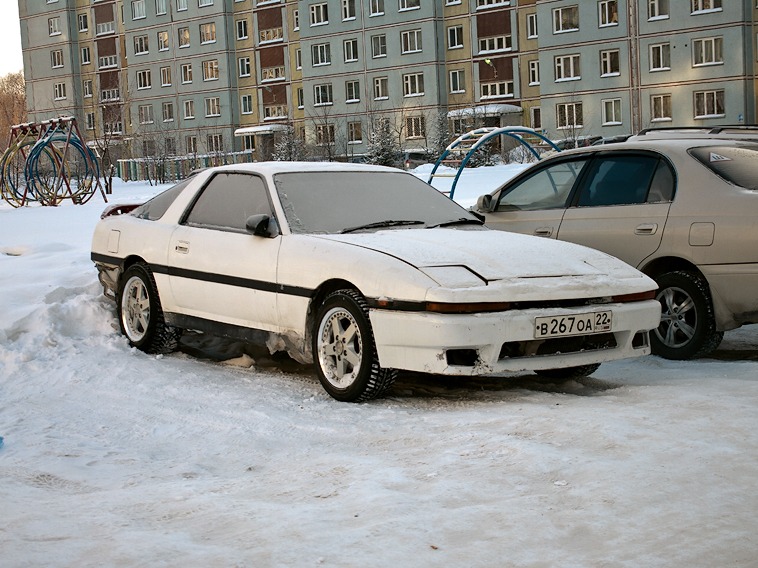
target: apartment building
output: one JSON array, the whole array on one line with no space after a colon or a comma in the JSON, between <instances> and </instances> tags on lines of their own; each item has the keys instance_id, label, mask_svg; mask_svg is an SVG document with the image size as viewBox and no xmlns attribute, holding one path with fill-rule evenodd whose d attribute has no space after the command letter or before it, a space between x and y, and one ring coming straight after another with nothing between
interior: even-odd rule
<instances>
[{"instance_id":1,"label":"apartment building","mask_svg":"<svg viewBox=\"0 0 758 568\"><path fill-rule=\"evenodd\" d=\"M290 129L320 157L346 159L365 153L370 133L377 120L389 121L403 148L426 148L475 126L522 125L544 130L551 138L629 133L653 125L700 125L756 123L757 0L271 0L19 0L28 104L31 120L41 120L62 115L76 116L88 137L110 136L122 142L128 156L171 155L249 151L257 160L270 157L277 134Z\"/></svg>"}]
</instances>

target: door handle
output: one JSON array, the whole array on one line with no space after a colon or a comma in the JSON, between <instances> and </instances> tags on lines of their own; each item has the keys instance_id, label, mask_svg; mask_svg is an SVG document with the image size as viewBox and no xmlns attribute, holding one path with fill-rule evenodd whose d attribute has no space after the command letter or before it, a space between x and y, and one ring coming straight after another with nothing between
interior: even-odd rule
<instances>
[{"instance_id":1,"label":"door handle","mask_svg":"<svg viewBox=\"0 0 758 568\"><path fill-rule=\"evenodd\" d=\"M642 235L651 235L656 233L658 225L655 223L648 224L644 224L638 225L635 229L635 234Z\"/></svg>"},{"instance_id":2,"label":"door handle","mask_svg":"<svg viewBox=\"0 0 758 568\"><path fill-rule=\"evenodd\" d=\"M175 248L176 252L183 254L188 254L189 252L189 243L185 241L181 241L176 244Z\"/></svg>"},{"instance_id":3,"label":"door handle","mask_svg":"<svg viewBox=\"0 0 758 568\"><path fill-rule=\"evenodd\" d=\"M534 235L537 236L546 237L550 237L552 234L552 227L541 227L534 230Z\"/></svg>"}]
</instances>

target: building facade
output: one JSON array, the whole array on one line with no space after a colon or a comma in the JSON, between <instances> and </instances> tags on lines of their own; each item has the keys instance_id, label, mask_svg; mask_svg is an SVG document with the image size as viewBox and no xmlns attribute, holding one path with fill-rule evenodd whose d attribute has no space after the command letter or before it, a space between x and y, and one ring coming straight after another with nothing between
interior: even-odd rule
<instances>
[{"instance_id":1,"label":"building facade","mask_svg":"<svg viewBox=\"0 0 758 568\"><path fill-rule=\"evenodd\" d=\"M758 3L753 0L386 0L19 0L28 107L31 121L75 115L87 137L110 137L123 143L132 157L248 151L257 159L268 159L277 133L291 130L318 158L350 159L366 152L369 136L377 120L389 121L402 148L437 148L472 126L524 125L541 130L554 139L579 136L628 134L655 125L679 126L756 123Z\"/></svg>"}]
</instances>

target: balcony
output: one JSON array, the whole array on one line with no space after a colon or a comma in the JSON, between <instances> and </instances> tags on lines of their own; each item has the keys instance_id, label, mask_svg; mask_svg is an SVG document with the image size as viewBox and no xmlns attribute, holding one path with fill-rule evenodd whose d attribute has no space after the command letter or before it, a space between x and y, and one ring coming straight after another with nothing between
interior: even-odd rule
<instances>
[{"instance_id":1,"label":"balcony","mask_svg":"<svg viewBox=\"0 0 758 568\"><path fill-rule=\"evenodd\" d=\"M98 69L100 70L105 69L114 68L118 67L118 55L111 55L98 58Z\"/></svg>"},{"instance_id":2,"label":"balcony","mask_svg":"<svg viewBox=\"0 0 758 568\"><path fill-rule=\"evenodd\" d=\"M115 33L115 24L114 20L109 22L97 23L96 26L96 36L101 36Z\"/></svg>"}]
</instances>

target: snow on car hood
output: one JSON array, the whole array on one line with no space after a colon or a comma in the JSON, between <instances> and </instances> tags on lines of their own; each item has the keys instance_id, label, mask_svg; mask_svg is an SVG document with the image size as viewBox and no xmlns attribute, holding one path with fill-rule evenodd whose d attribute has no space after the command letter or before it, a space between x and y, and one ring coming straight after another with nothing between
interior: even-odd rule
<instances>
[{"instance_id":1,"label":"snow on car hood","mask_svg":"<svg viewBox=\"0 0 758 568\"><path fill-rule=\"evenodd\" d=\"M326 239L350 244L394 256L420 269L445 266L465 266L489 282L496 280L568 276L610 277L614 280L629 278L640 279L641 273L625 263L606 254L586 247L560 241L493 230L467 230L438 228L434 229L402 229L340 235L319 235Z\"/></svg>"}]
</instances>

